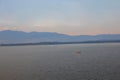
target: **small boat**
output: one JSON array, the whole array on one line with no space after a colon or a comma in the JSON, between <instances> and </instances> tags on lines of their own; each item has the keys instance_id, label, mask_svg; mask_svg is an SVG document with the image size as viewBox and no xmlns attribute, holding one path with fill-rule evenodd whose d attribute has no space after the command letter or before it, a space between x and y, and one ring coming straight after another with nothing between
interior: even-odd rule
<instances>
[{"instance_id":1,"label":"small boat","mask_svg":"<svg viewBox=\"0 0 120 80\"><path fill-rule=\"evenodd\" d=\"M82 52L80 51L75 52L78 54L79 54Z\"/></svg>"}]
</instances>

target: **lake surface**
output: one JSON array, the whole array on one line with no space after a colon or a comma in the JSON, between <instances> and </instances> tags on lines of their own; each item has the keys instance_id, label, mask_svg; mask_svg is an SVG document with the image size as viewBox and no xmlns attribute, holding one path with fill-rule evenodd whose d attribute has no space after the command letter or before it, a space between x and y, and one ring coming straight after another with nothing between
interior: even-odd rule
<instances>
[{"instance_id":1,"label":"lake surface","mask_svg":"<svg viewBox=\"0 0 120 80\"><path fill-rule=\"evenodd\" d=\"M120 80L120 43L101 43L99 44L79 44L59 45L51 45L23 46L13 46L9 47L5 46L6 47L0 47L0 80ZM80 53L76 53L79 52L80 50Z\"/></svg>"}]
</instances>

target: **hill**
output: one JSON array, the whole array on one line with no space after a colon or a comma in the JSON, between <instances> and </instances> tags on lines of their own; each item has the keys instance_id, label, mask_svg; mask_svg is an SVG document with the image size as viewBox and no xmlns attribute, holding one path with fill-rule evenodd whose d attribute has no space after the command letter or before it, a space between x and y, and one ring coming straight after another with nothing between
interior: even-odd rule
<instances>
[{"instance_id":1,"label":"hill","mask_svg":"<svg viewBox=\"0 0 120 80\"><path fill-rule=\"evenodd\" d=\"M95 36L91 35L86 35L72 36L64 34L57 33L53 32L29 32L29 33L21 31L16 31L6 30L4 31L0 31L0 42L1 44L14 43L32 43L47 42L82 42L97 41L119 41L120 39L120 34L108 34L94 35Z\"/></svg>"}]
</instances>

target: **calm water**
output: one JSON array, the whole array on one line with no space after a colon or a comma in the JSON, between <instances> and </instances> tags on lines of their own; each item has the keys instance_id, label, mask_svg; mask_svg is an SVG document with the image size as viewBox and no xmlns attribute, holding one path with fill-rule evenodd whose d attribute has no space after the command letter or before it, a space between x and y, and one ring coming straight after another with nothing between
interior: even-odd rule
<instances>
[{"instance_id":1,"label":"calm water","mask_svg":"<svg viewBox=\"0 0 120 80\"><path fill-rule=\"evenodd\" d=\"M32 46L22 46L4 47L0 47L0 80L120 80L120 43L105 43L103 44L74 44L68 45L52 45ZM76 51L81 51L80 55L76 53Z\"/></svg>"}]
</instances>

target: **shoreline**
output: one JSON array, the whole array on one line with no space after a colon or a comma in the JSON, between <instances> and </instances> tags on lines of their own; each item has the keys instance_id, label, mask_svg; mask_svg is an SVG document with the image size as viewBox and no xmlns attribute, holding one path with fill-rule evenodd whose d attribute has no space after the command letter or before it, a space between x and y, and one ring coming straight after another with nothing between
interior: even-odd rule
<instances>
[{"instance_id":1,"label":"shoreline","mask_svg":"<svg viewBox=\"0 0 120 80\"><path fill-rule=\"evenodd\" d=\"M91 41L77 42L46 42L32 43L14 43L4 44L0 44L0 46L23 46L36 45L56 45L69 44L86 44L99 43L120 43L120 40L116 41Z\"/></svg>"}]
</instances>

